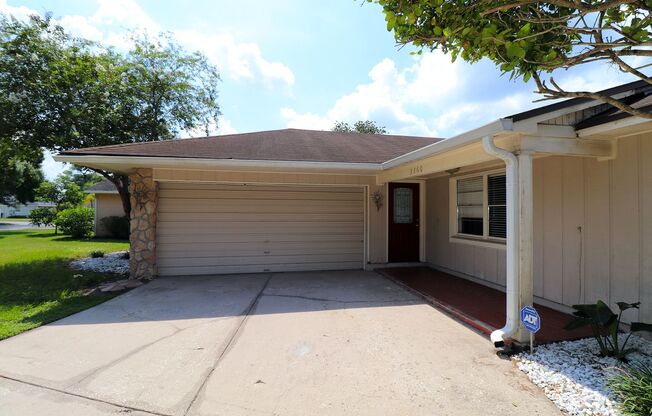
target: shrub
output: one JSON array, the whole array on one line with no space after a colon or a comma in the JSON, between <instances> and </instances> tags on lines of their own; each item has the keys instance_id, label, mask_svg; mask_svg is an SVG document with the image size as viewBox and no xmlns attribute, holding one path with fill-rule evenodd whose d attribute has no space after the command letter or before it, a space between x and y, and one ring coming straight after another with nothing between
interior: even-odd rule
<instances>
[{"instance_id":1,"label":"shrub","mask_svg":"<svg viewBox=\"0 0 652 416\"><path fill-rule=\"evenodd\" d=\"M54 222L64 234L70 235L75 238L89 237L93 232L94 214L93 209L84 207L66 209L57 213L56 218Z\"/></svg>"},{"instance_id":2,"label":"shrub","mask_svg":"<svg viewBox=\"0 0 652 416\"><path fill-rule=\"evenodd\" d=\"M652 367L641 363L619 371L617 375L608 380L608 384L614 394L621 402L620 409L625 416L647 416L652 415Z\"/></svg>"},{"instance_id":3,"label":"shrub","mask_svg":"<svg viewBox=\"0 0 652 416\"><path fill-rule=\"evenodd\" d=\"M56 212L53 208L49 207L37 207L32 210L29 214L29 218L31 223L39 227L44 226L52 226L56 217Z\"/></svg>"},{"instance_id":4,"label":"shrub","mask_svg":"<svg viewBox=\"0 0 652 416\"><path fill-rule=\"evenodd\" d=\"M104 257L105 253L103 251L99 250L95 250L90 253L90 257L93 258L99 258Z\"/></svg>"},{"instance_id":5,"label":"shrub","mask_svg":"<svg viewBox=\"0 0 652 416\"><path fill-rule=\"evenodd\" d=\"M130 222L128 216L110 216L101 219L101 222L104 227L112 237L120 239L129 239L130 227Z\"/></svg>"},{"instance_id":6,"label":"shrub","mask_svg":"<svg viewBox=\"0 0 652 416\"><path fill-rule=\"evenodd\" d=\"M564 329L571 330L590 325L593 330L593 335L599 345L602 356L611 356L625 361L626 355L635 350L626 348L629 338L629 334L622 343L619 340L619 330L622 314L625 310L639 308L640 302L633 303L617 302L619 313L616 315L605 302L599 300L594 304L587 304L573 305L575 318L565 325ZM630 329L632 332L637 331L648 331L652 330L652 325L638 322L632 322Z\"/></svg>"}]
</instances>

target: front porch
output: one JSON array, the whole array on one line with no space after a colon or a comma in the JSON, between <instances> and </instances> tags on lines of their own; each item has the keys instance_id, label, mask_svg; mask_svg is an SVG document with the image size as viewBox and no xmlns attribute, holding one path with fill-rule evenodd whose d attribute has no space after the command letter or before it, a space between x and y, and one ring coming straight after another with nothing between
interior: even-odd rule
<instances>
[{"instance_id":1,"label":"front porch","mask_svg":"<svg viewBox=\"0 0 652 416\"><path fill-rule=\"evenodd\" d=\"M493 331L503 326L506 318L505 299L505 293L495 289L424 266L416 267L400 267L377 269L383 275L410 288L428 299L439 308L476 329L488 335ZM572 331L567 331L562 328L572 317L567 314L535 303L535 307L541 317L541 329L536 335L536 343L541 344L566 340L573 340L591 336L591 330L587 327Z\"/></svg>"}]
</instances>

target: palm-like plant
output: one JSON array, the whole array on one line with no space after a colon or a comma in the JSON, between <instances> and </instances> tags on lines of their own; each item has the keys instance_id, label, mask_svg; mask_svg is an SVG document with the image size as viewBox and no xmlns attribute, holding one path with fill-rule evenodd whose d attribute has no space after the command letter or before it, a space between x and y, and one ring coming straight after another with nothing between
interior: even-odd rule
<instances>
[{"instance_id":1,"label":"palm-like plant","mask_svg":"<svg viewBox=\"0 0 652 416\"><path fill-rule=\"evenodd\" d=\"M632 332L639 331L652 331L652 325L639 322L632 322L630 328L630 332L622 343L619 341L619 328L623 312L629 309L639 309L640 302L633 303L617 302L619 313L615 314L607 304L600 299L594 304L585 304L573 305L575 318L565 325L564 329L568 330L572 330L589 325L593 328L593 335L600 347L601 355L614 357L625 361L626 355L634 351L634 348L627 348L627 344Z\"/></svg>"}]
</instances>

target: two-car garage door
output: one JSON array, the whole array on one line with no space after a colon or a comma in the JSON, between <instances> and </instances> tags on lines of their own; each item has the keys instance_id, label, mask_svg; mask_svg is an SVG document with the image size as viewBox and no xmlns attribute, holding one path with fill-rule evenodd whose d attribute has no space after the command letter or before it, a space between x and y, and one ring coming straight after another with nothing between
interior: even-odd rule
<instances>
[{"instance_id":1,"label":"two-car garage door","mask_svg":"<svg viewBox=\"0 0 652 416\"><path fill-rule=\"evenodd\" d=\"M364 195L361 187L221 185L174 183L160 183L157 226L157 262L159 275L179 275L349 269L359 269L363 266L364 228Z\"/></svg>"}]
</instances>

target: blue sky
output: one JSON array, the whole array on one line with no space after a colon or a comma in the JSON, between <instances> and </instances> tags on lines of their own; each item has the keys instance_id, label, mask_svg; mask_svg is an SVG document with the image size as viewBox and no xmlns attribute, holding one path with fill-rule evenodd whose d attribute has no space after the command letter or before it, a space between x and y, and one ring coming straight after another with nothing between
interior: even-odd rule
<instances>
[{"instance_id":1,"label":"blue sky","mask_svg":"<svg viewBox=\"0 0 652 416\"><path fill-rule=\"evenodd\" d=\"M489 61L471 65L460 61L451 64L449 57L437 52L419 56L410 55L411 47L397 48L392 34L386 31L384 17L379 6L358 0L291 0L285 1L243 0L235 1L73 0L0 0L0 11L22 17L32 13L50 12L71 33L121 48L125 47L125 33L135 28L154 33L169 31L189 50L199 50L206 54L219 69L222 77L220 101L223 115L216 133L230 133L295 127L299 128L328 129L338 120L352 122L362 119L374 120L396 134L448 137L501 117L544 104L535 102L534 86L502 76ZM558 74L554 77L564 87L596 90L631 80L613 68L603 65L593 65ZM43 168L49 178L58 174L64 168L48 156Z\"/></svg>"}]
</instances>

